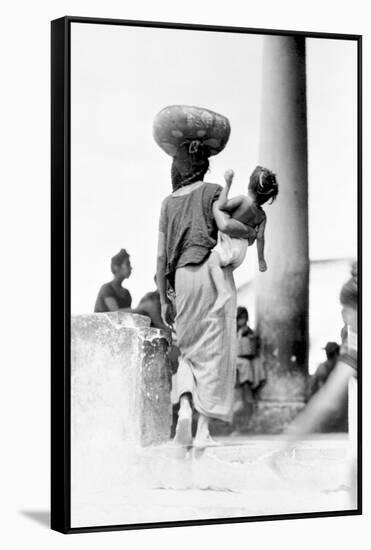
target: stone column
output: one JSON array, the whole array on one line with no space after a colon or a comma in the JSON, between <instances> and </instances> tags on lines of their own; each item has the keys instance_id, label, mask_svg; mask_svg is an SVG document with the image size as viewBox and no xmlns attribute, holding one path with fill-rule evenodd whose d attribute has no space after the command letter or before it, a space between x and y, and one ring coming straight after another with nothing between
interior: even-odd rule
<instances>
[{"instance_id":1,"label":"stone column","mask_svg":"<svg viewBox=\"0 0 371 550\"><path fill-rule=\"evenodd\" d=\"M275 36L264 38L262 107L259 163L276 173L280 188L276 202L267 206L266 250L267 272L258 274L257 311L258 329L262 342L261 356L267 372L267 383L260 393L258 408L251 421L250 432L279 433L291 420L304 405L305 388L308 371L307 365L308 347L308 285L309 281L307 139L305 37L294 37Z\"/></svg>"}]
</instances>

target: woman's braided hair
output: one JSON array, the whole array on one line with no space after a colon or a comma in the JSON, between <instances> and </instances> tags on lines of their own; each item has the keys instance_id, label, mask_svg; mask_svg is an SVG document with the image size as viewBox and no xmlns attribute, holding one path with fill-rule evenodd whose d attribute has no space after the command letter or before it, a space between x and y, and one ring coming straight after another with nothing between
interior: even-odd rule
<instances>
[{"instance_id":1,"label":"woman's braided hair","mask_svg":"<svg viewBox=\"0 0 371 550\"><path fill-rule=\"evenodd\" d=\"M206 149L200 140L192 140L190 141L186 141L179 145L176 156L173 159L171 170L171 175L173 191L174 191L182 187L203 179L209 168L209 156L207 148Z\"/></svg>"}]
</instances>

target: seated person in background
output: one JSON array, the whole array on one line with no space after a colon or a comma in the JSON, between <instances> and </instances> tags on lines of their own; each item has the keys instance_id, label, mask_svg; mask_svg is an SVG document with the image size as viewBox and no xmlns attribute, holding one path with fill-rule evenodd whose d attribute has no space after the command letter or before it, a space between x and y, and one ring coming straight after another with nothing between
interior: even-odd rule
<instances>
[{"instance_id":1,"label":"seated person in background","mask_svg":"<svg viewBox=\"0 0 371 550\"><path fill-rule=\"evenodd\" d=\"M161 312L161 306L160 295L158 290L156 287L156 290L148 293L141 299L136 309L135 308L135 313L147 316L151 319L151 327L160 329L169 330L169 329L164 323L162 319ZM154 279L157 287L156 277L155 274Z\"/></svg>"},{"instance_id":2,"label":"seated person in background","mask_svg":"<svg viewBox=\"0 0 371 550\"><path fill-rule=\"evenodd\" d=\"M95 305L94 312L107 312L121 310L130 310L132 301L130 293L127 289L123 288L122 284L124 280L130 277L132 271L132 267L130 261L130 257L125 249L121 249L119 253L112 257L111 262L111 269L113 276L113 280L103 285L98 294Z\"/></svg>"},{"instance_id":3,"label":"seated person in background","mask_svg":"<svg viewBox=\"0 0 371 550\"><path fill-rule=\"evenodd\" d=\"M324 348L323 348L326 352L327 360L320 364L311 379L310 384L310 393L309 397L313 396L325 383L330 374L334 368L337 362L339 356L340 350L340 346L335 342L328 342Z\"/></svg>"}]
</instances>

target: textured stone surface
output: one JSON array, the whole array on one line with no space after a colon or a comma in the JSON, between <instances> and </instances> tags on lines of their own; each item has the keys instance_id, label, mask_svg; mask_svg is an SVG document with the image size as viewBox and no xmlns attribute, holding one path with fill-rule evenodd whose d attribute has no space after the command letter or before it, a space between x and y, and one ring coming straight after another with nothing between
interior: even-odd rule
<instances>
[{"instance_id":1,"label":"textured stone surface","mask_svg":"<svg viewBox=\"0 0 371 550\"><path fill-rule=\"evenodd\" d=\"M92 486L99 481L104 485L121 481L123 475L129 475L130 464L135 461L135 449L139 446L168 441L172 419L170 399L169 371L167 353L169 342L161 330L148 328L148 319L140 315L120 314L97 314L74 316L71 320L71 421L72 485Z\"/></svg>"},{"instance_id":2,"label":"textured stone surface","mask_svg":"<svg viewBox=\"0 0 371 550\"><path fill-rule=\"evenodd\" d=\"M152 329L141 330L141 376L139 392L140 396L140 430L141 444L146 445L160 443L169 440L172 417L172 409L170 401L170 393L171 373L167 355L169 343L160 329Z\"/></svg>"},{"instance_id":3,"label":"textured stone surface","mask_svg":"<svg viewBox=\"0 0 371 550\"><path fill-rule=\"evenodd\" d=\"M108 312L103 314L114 323L120 325L127 327L145 328L150 326L150 321L149 317L137 314L121 311L117 311L113 312Z\"/></svg>"}]
</instances>

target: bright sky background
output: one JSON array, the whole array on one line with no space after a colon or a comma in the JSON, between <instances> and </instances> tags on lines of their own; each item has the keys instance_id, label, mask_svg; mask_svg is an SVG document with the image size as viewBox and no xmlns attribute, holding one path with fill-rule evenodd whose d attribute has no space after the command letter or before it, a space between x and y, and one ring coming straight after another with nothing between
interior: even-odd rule
<instances>
[{"instance_id":1,"label":"bright sky background","mask_svg":"<svg viewBox=\"0 0 371 550\"><path fill-rule=\"evenodd\" d=\"M223 184L223 172L232 167L235 173L232 195L244 192L251 172L258 163L261 71L263 36L129 27L72 23L71 111L72 115L71 148L72 313L92 312L97 293L101 285L111 279L110 257L124 247L131 255L133 273L126 285L132 294L134 306L144 294L154 288L153 277L155 272L158 216L162 199L171 192L170 169L171 159L155 143L152 136L152 123L156 113L168 104L188 104L206 107L226 115L231 123L231 137L225 151L211 159L211 168L206 180ZM307 39L310 258L355 257L356 251L356 44L350 41ZM252 247L247 259L251 277L256 265L256 249ZM236 285L243 284L247 270L236 271Z\"/></svg>"}]
</instances>

